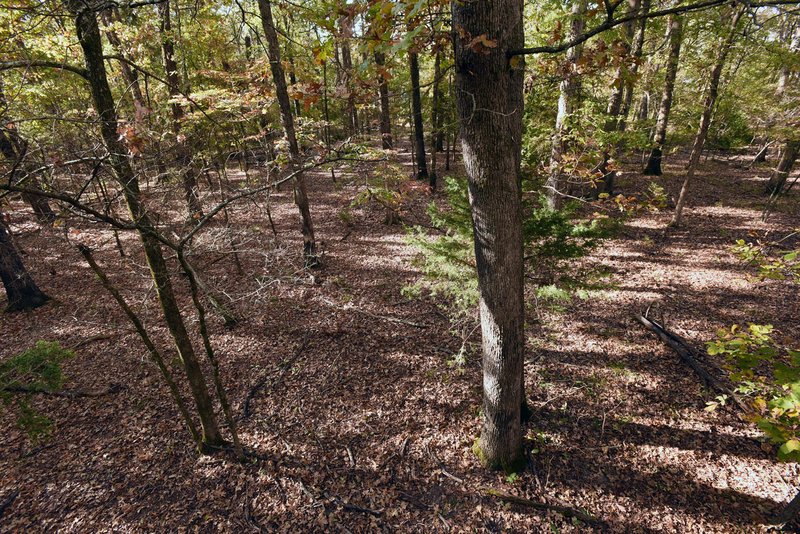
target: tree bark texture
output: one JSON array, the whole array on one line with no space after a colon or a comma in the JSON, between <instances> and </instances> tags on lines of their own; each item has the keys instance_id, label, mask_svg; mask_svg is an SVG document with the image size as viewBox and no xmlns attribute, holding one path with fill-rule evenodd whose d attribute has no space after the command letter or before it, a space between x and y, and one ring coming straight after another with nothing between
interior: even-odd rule
<instances>
[{"instance_id":1,"label":"tree bark texture","mask_svg":"<svg viewBox=\"0 0 800 534\"><path fill-rule=\"evenodd\" d=\"M0 277L6 292L8 302L5 311L12 312L34 309L47 303L50 299L45 293L40 290L25 268L20 255L13 243L10 234L3 218L3 214L0 211Z\"/></svg>"},{"instance_id":2,"label":"tree bark texture","mask_svg":"<svg viewBox=\"0 0 800 534\"><path fill-rule=\"evenodd\" d=\"M290 155L292 166L296 169L302 166L301 156L295 130L293 115L280 54L279 42L272 15L271 4L270 0L258 0L261 21L268 45L268 54L274 83L279 104L282 122L289 146ZM301 227L304 243L304 260L307 267L313 267L319 265L319 259L317 255L314 229L309 204L304 174L300 173L294 178L294 198L301 216Z\"/></svg>"},{"instance_id":3,"label":"tree bark texture","mask_svg":"<svg viewBox=\"0 0 800 534\"><path fill-rule=\"evenodd\" d=\"M420 85L420 76L418 54L413 51L409 53L409 64L412 89L412 110L414 129L414 140L417 165L417 173L416 178L420 180L426 180L429 178L427 166L424 133L423 114L422 109Z\"/></svg>"},{"instance_id":4,"label":"tree bark texture","mask_svg":"<svg viewBox=\"0 0 800 534\"><path fill-rule=\"evenodd\" d=\"M647 25L647 18L641 18L638 22L638 27L634 36L630 54L633 60L633 62L628 71L625 82L619 121L617 127L619 131L625 131L630 110L637 76L641 60ZM641 0L640 15L643 17L649 13L651 5L651 0Z\"/></svg>"},{"instance_id":5,"label":"tree bark texture","mask_svg":"<svg viewBox=\"0 0 800 534\"><path fill-rule=\"evenodd\" d=\"M780 195L792 170L797 159L800 148L800 141L794 140L786 141L782 148L781 155L778 165L773 171L765 189L765 193L771 195Z\"/></svg>"},{"instance_id":6,"label":"tree bark texture","mask_svg":"<svg viewBox=\"0 0 800 534\"><path fill-rule=\"evenodd\" d=\"M374 59L378 69L378 77L380 104L380 131L383 149L393 149L393 142L391 130L391 118L388 83L387 77L388 73L385 70L385 53L376 51L374 54Z\"/></svg>"},{"instance_id":7,"label":"tree bark texture","mask_svg":"<svg viewBox=\"0 0 800 534\"><path fill-rule=\"evenodd\" d=\"M730 29L720 44L711 73L698 131L695 137L684 181L676 205L674 214L669 226L674 227L680 226L682 218L682 213L686 203L689 186L695 175L707 137L719 91L720 81L727 57L734 44L737 33L738 26L744 12L741 7L733 7L735 11L732 15Z\"/></svg>"},{"instance_id":8,"label":"tree bark texture","mask_svg":"<svg viewBox=\"0 0 800 534\"><path fill-rule=\"evenodd\" d=\"M94 105L99 118L102 138L109 153L109 162L119 183L131 217L137 224L137 228L154 283L164 318L184 367L201 424L201 448L207 452L224 444L213 408L212 400L201 368L185 326L174 292L166 263L157 236L156 230L140 200L139 182L130 165L127 155L127 150L120 140L117 132L118 122L115 106L104 65L101 38L95 12L87 8L83 0L65 0L66 6L74 16L79 41L82 48Z\"/></svg>"},{"instance_id":9,"label":"tree bark texture","mask_svg":"<svg viewBox=\"0 0 800 534\"><path fill-rule=\"evenodd\" d=\"M17 129L13 119L8 112L9 107L4 90L3 80L0 75L0 153L10 163L13 174L10 176L11 180L17 181L17 174L23 175L20 179L27 183L23 184L26 188L41 192L41 184L37 177L30 172L30 167L26 162L29 146L28 142L23 138ZM51 225L56 221L56 216L50 206L47 197L30 193L23 193L22 197L31 207L38 221L43 224Z\"/></svg>"},{"instance_id":10,"label":"tree bark texture","mask_svg":"<svg viewBox=\"0 0 800 534\"><path fill-rule=\"evenodd\" d=\"M477 0L470 2L452 1L456 69L455 92L461 130L463 157L468 178L479 286L483 357L483 429L474 449L485 466L513 472L524 467L521 422L521 408L524 402L524 319L522 217L520 167L522 130L524 65L521 60L508 61L506 53L510 50L523 48L523 0ZM472 39L483 35L497 46L486 48Z\"/></svg>"},{"instance_id":11,"label":"tree bark texture","mask_svg":"<svg viewBox=\"0 0 800 534\"><path fill-rule=\"evenodd\" d=\"M668 22L669 53L666 67L664 87L660 102L658 114L653 140L653 146L646 165L643 174L660 176L662 172L661 164L663 147L666 140L670 112L672 106L674 89L678 70L683 32L682 21L679 15L673 15Z\"/></svg>"},{"instance_id":12,"label":"tree bark texture","mask_svg":"<svg viewBox=\"0 0 800 534\"><path fill-rule=\"evenodd\" d=\"M160 19L161 46L162 56L171 101L172 125L173 133L176 137L176 162L180 170L183 189L189 212L190 219L196 220L202 217L202 206L200 200L197 183L197 174L194 167L192 151L186 138L181 133L181 122L185 116L182 106L175 100L180 94L181 82L175 57L174 42L172 35L169 0L158 4L158 11Z\"/></svg>"},{"instance_id":13,"label":"tree bark texture","mask_svg":"<svg viewBox=\"0 0 800 534\"><path fill-rule=\"evenodd\" d=\"M624 37L620 43L622 59L616 72L614 84L608 103L604 131L608 133L617 131L623 102L624 92L628 68L626 67L625 60L630 56L632 43L634 35L634 21L628 21L623 26ZM600 193L612 194L617 171L607 169L612 155L608 146L603 154L603 161L598 165L597 170L602 176L594 195L598 197ZM638 12L641 4L641 0L628 0L628 9L627 14L632 15Z\"/></svg>"},{"instance_id":14,"label":"tree bark texture","mask_svg":"<svg viewBox=\"0 0 800 534\"><path fill-rule=\"evenodd\" d=\"M560 81L558 107L555 128L551 149L550 166L545 192L548 206L553 209L560 208L564 176L562 166L562 158L568 147L567 139L569 131L567 122L576 109L581 88L580 76L577 70L577 65L582 55L583 45L578 45L569 49L566 54L566 65L564 78ZM573 39L583 32L585 24L584 16L587 4L586 0L581 0L573 4L569 34L568 39Z\"/></svg>"}]
</instances>

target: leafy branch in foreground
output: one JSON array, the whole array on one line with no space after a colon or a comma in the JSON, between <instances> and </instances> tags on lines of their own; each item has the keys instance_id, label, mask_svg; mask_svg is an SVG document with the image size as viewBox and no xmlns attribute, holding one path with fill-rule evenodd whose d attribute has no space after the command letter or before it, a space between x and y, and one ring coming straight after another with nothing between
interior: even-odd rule
<instances>
[{"instance_id":1,"label":"leafy branch in foreground","mask_svg":"<svg viewBox=\"0 0 800 534\"><path fill-rule=\"evenodd\" d=\"M740 259L758 268L758 278L762 280L768 279L779 280L792 279L800 281L800 249L792 250L781 249L784 242L800 232L800 229L777 241L769 242L746 242L741 239L737 241L732 250Z\"/></svg>"},{"instance_id":2,"label":"leafy branch in foreground","mask_svg":"<svg viewBox=\"0 0 800 534\"><path fill-rule=\"evenodd\" d=\"M772 325L750 324L746 329L736 325L719 331L717 339L708 343L708 353L712 355L723 355L734 380L738 382L737 391L750 397L752 410L749 416L773 443L779 446L778 458L785 461L800 461L800 348L795 349L779 345L772 337L774 330Z\"/></svg>"},{"instance_id":3,"label":"leafy branch in foreground","mask_svg":"<svg viewBox=\"0 0 800 534\"><path fill-rule=\"evenodd\" d=\"M574 205L557 210L548 207L543 196L534 200L528 199L523 202L524 213L523 234L527 278L535 283L534 293L539 301L566 301L576 294L584 299L596 273L581 268L575 261L585 256L611 234L617 222L609 218L599 217L588 220L578 220ZM478 290L474 251L472 223L466 184L463 180L447 177L444 184L448 205L446 209L439 208L435 203L431 203L428 210L432 226L443 234L432 238L422 227L411 228L408 240L420 251L416 263L422 270L423 280L406 289L406 293L417 294L424 290L445 300L449 311L456 318L471 316L478 301Z\"/></svg>"}]
</instances>

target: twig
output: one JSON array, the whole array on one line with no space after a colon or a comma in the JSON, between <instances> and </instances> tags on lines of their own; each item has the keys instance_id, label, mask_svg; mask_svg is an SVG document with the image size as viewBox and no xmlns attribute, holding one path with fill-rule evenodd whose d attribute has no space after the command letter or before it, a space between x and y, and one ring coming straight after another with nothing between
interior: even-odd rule
<instances>
[{"instance_id":1,"label":"twig","mask_svg":"<svg viewBox=\"0 0 800 534\"><path fill-rule=\"evenodd\" d=\"M34 387L22 386L9 386L2 389L2 391L12 393L40 394L45 395L68 398L99 397L120 392L124 388L119 384L112 384L107 389L95 391L75 390L68 390L56 391Z\"/></svg>"},{"instance_id":2,"label":"twig","mask_svg":"<svg viewBox=\"0 0 800 534\"><path fill-rule=\"evenodd\" d=\"M445 468L444 464L435 455L426 443L425 449L428 454L435 463L437 464L440 471L443 475L463 485L464 480L448 472Z\"/></svg>"},{"instance_id":3,"label":"twig","mask_svg":"<svg viewBox=\"0 0 800 534\"><path fill-rule=\"evenodd\" d=\"M508 494L492 488L482 488L486 494L497 498L505 502L540 510L554 511L566 517L573 517L588 524L596 525L601 522L586 512L579 509L561 505L555 505L531 500Z\"/></svg>"},{"instance_id":4,"label":"twig","mask_svg":"<svg viewBox=\"0 0 800 534\"><path fill-rule=\"evenodd\" d=\"M115 336L112 334L99 334L83 340L70 347L70 350L76 350L86 345L97 341L109 339L113 338Z\"/></svg>"},{"instance_id":5,"label":"twig","mask_svg":"<svg viewBox=\"0 0 800 534\"><path fill-rule=\"evenodd\" d=\"M353 504L344 502L337 497L337 499L345 510L362 513L368 514L376 517L380 517L383 512L379 510L375 510L358 506Z\"/></svg>"},{"instance_id":6,"label":"twig","mask_svg":"<svg viewBox=\"0 0 800 534\"><path fill-rule=\"evenodd\" d=\"M276 370L280 370L280 374L272 384L273 388L278 386L282 381L285 375L294 363L304 351L308 344L308 333L298 348L289 360L277 366ZM251 403L256 394L265 387L269 378L269 374L266 374L255 384L251 388L244 402L241 419L248 419L252 414Z\"/></svg>"}]
</instances>

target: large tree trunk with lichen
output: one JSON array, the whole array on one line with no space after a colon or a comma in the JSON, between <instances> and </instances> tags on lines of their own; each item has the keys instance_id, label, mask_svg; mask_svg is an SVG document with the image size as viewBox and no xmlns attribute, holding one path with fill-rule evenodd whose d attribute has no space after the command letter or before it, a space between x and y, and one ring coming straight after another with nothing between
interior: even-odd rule
<instances>
[{"instance_id":1,"label":"large tree trunk with lichen","mask_svg":"<svg viewBox=\"0 0 800 534\"><path fill-rule=\"evenodd\" d=\"M423 114L422 109L420 85L420 76L418 54L412 50L409 54L409 61L412 95L412 110L414 129L414 134L415 154L417 166L417 173L416 178L420 180L426 180L429 178L427 166L424 133Z\"/></svg>"},{"instance_id":2,"label":"large tree trunk with lichen","mask_svg":"<svg viewBox=\"0 0 800 534\"><path fill-rule=\"evenodd\" d=\"M673 95L679 64L680 52L682 40L682 21L679 15L673 15L668 22L668 39L670 48L666 66L665 79L653 140L653 145L646 165L642 174L660 176L662 172L661 164L663 147L666 140L669 118L673 100Z\"/></svg>"},{"instance_id":3,"label":"large tree trunk with lichen","mask_svg":"<svg viewBox=\"0 0 800 534\"><path fill-rule=\"evenodd\" d=\"M6 312L13 312L34 309L47 303L50 299L45 293L40 290L25 268L21 256L11 240L11 236L0 212L0 276L7 295L7 301Z\"/></svg>"},{"instance_id":4,"label":"large tree trunk with lichen","mask_svg":"<svg viewBox=\"0 0 800 534\"><path fill-rule=\"evenodd\" d=\"M767 184L764 192L769 195L779 195L782 191L798 157L798 151L800 151L800 141L794 140L790 140L785 143L781 152L781 157L777 166L773 171Z\"/></svg>"},{"instance_id":5,"label":"large tree trunk with lichen","mask_svg":"<svg viewBox=\"0 0 800 534\"><path fill-rule=\"evenodd\" d=\"M708 134L716 102L719 92L719 86L722 72L728 55L733 46L736 36L738 26L744 11L741 7L735 6L731 19L731 26L727 34L720 44L715 62L711 72L708 89L704 103L703 111L697 133L694 140L685 178L676 205L674 215L668 226L675 227L681 226L682 213L686 203L689 186L695 175Z\"/></svg>"},{"instance_id":6,"label":"large tree trunk with lichen","mask_svg":"<svg viewBox=\"0 0 800 534\"><path fill-rule=\"evenodd\" d=\"M82 48L94 105L99 119L102 138L109 154L109 162L118 182L132 219L137 223L137 228L151 273L164 318L184 367L201 424L201 450L209 452L222 446L224 442L219 429L212 402L202 370L185 326L173 289L167 266L157 236L157 230L150 219L147 209L142 205L138 180L126 156L127 150L120 140L117 131L118 125L115 104L108 81L103 60L102 42L95 12L87 8L82 0L65 0L65 4L74 16L79 41Z\"/></svg>"},{"instance_id":7,"label":"large tree trunk with lichen","mask_svg":"<svg viewBox=\"0 0 800 534\"><path fill-rule=\"evenodd\" d=\"M378 79L380 103L380 116L379 127L383 149L393 149L393 140L391 130L391 117L389 97L388 76L385 66L385 54L376 50L374 57L378 72Z\"/></svg>"},{"instance_id":8,"label":"large tree trunk with lichen","mask_svg":"<svg viewBox=\"0 0 800 534\"><path fill-rule=\"evenodd\" d=\"M280 54L280 48L272 14L270 0L259 0L258 4L262 24L268 45L268 53L270 65L279 105L282 122L287 139L293 169L298 170L302 165L301 156L296 136L293 115ZM319 265L319 259L317 255L313 223L311 217L306 185L304 175L300 173L294 178L294 197L301 216L301 229L304 241L304 260L306 266L311 267Z\"/></svg>"},{"instance_id":9,"label":"large tree trunk with lichen","mask_svg":"<svg viewBox=\"0 0 800 534\"><path fill-rule=\"evenodd\" d=\"M566 139L568 135L568 123L570 116L574 113L581 88L580 76L578 70L578 63L581 57L583 46L577 45L567 50L564 77L560 83L557 115L551 150L550 165L545 194L548 206L554 209L560 208L564 176L564 172L562 168L562 158L568 147ZM571 21L568 39L573 39L582 33L585 25L586 0L581 0L573 4L571 15Z\"/></svg>"},{"instance_id":10,"label":"large tree trunk with lichen","mask_svg":"<svg viewBox=\"0 0 800 534\"><path fill-rule=\"evenodd\" d=\"M185 116L182 106L176 100L180 95L180 80L177 63L174 58L174 43L171 33L170 4L169 0L157 4L160 21L161 45L163 62L171 100L172 126L176 144L176 161L181 173L181 179L190 219L196 220L202 217L202 206L200 201L197 183L197 176L188 139L181 132L181 123Z\"/></svg>"},{"instance_id":11,"label":"large tree trunk with lichen","mask_svg":"<svg viewBox=\"0 0 800 534\"><path fill-rule=\"evenodd\" d=\"M515 471L524 468L521 421L524 398L524 324L522 219L520 165L521 151L524 65L521 56L510 62L506 53L524 46L522 0L476 0L475 2L452 2L453 28L459 28L459 35L455 37L456 83L456 100L460 121L464 162L468 177L479 287L483 354L483 428L474 449L486 467ZM495 47L484 47L472 39L483 34L492 41Z\"/></svg>"}]
</instances>

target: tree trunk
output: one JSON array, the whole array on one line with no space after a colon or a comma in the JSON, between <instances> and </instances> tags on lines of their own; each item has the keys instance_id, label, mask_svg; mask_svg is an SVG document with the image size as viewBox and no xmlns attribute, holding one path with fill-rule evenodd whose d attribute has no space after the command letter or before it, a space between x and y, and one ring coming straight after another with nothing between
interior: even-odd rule
<instances>
[{"instance_id":1,"label":"tree trunk","mask_svg":"<svg viewBox=\"0 0 800 534\"><path fill-rule=\"evenodd\" d=\"M301 156L296 136L292 111L280 55L280 49L269 0L259 0L258 5L262 24L268 44L268 53L272 74L280 109L282 122L289 146L289 150L293 169L299 169L302 165ZM311 217L304 174L300 173L294 178L294 197L301 216L301 229L304 241L304 259L306 267L314 267L319 265L320 261L317 255L313 223Z\"/></svg>"},{"instance_id":2,"label":"tree trunk","mask_svg":"<svg viewBox=\"0 0 800 534\"><path fill-rule=\"evenodd\" d=\"M420 85L420 78L418 54L413 51L409 53L409 60L412 89L412 111L414 127L414 139L417 168L416 178L420 180L426 180L429 178L427 166L424 133L423 118Z\"/></svg>"},{"instance_id":3,"label":"tree trunk","mask_svg":"<svg viewBox=\"0 0 800 534\"><path fill-rule=\"evenodd\" d=\"M324 126L324 136L327 150L331 148L330 117L328 99L328 85L327 60L322 63L323 75L323 114L325 123Z\"/></svg>"},{"instance_id":4,"label":"tree trunk","mask_svg":"<svg viewBox=\"0 0 800 534\"><path fill-rule=\"evenodd\" d=\"M675 227L681 226L682 212L686 202L689 186L696 172L708 133L716 100L718 96L720 79L726 60L735 40L738 26L744 11L739 7L734 7L730 30L721 43L718 52L710 77L708 92L705 99L699 127L693 145L687 169L687 173L680 192L673 217L668 226Z\"/></svg>"},{"instance_id":5,"label":"tree trunk","mask_svg":"<svg viewBox=\"0 0 800 534\"><path fill-rule=\"evenodd\" d=\"M51 299L39 289L25 268L20 255L12 241L10 233L5 225L3 213L0 211L0 278L5 288L8 302L5 312L13 312L34 309L46 303Z\"/></svg>"},{"instance_id":6,"label":"tree trunk","mask_svg":"<svg viewBox=\"0 0 800 534\"><path fill-rule=\"evenodd\" d=\"M182 106L174 100L180 95L180 79L176 62L174 58L174 42L171 35L170 4L169 0L165 0L157 5L160 21L160 28L162 57L171 100L172 124L173 133L176 137L176 161L181 173L183 189L189 212L189 220L197 220L202 217L202 209L197 184L197 176L192 159L192 151L185 136L181 134L181 122L185 116Z\"/></svg>"},{"instance_id":7,"label":"tree trunk","mask_svg":"<svg viewBox=\"0 0 800 534\"><path fill-rule=\"evenodd\" d=\"M634 91L635 79L638 73L639 65L641 60L645 36L647 22L647 18L641 18L633 42L631 50L631 55L633 62L628 72L624 86L623 98L618 125L618 131L625 131ZM643 17L649 13L651 2L650 0L641 0L640 15Z\"/></svg>"},{"instance_id":8,"label":"tree trunk","mask_svg":"<svg viewBox=\"0 0 800 534\"><path fill-rule=\"evenodd\" d=\"M341 36L341 42L340 49L341 53L342 75L342 82L346 89L347 94L346 105L346 114L348 122L347 126L350 135L358 135L358 118L355 103L355 96L353 82L353 70L350 40L353 35L352 18L348 15L343 15L339 20L339 25Z\"/></svg>"},{"instance_id":9,"label":"tree trunk","mask_svg":"<svg viewBox=\"0 0 800 534\"><path fill-rule=\"evenodd\" d=\"M791 140L784 143L782 150L781 157L777 167L773 171L769 181L765 189L765 194L772 195L780 195L797 159L800 148L800 141L795 140Z\"/></svg>"},{"instance_id":10,"label":"tree trunk","mask_svg":"<svg viewBox=\"0 0 800 534\"><path fill-rule=\"evenodd\" d=\"M22 171L30 170L26 164L25 157L28 151L29 144L19 133L12 117L5 113L9 108L4 91L3 80L0 76L0 154L10 162L13 170ZM26 193L21 196L31 207L38 221L43 224L51 225L56 221L56 216L50 206L47 197L30 193ZM37 191L41 191L41 186L38 177L28 172L26 177L27 188ZM13 175L9 177L13 182L17 176Z\"/></svg>"},{"instance_id":11,"label":"tree trunk","mask_svg":"<svg viewBox=\"0 0 800 534\"><path fill-rule=\"evenodd\" d=\"M522 469L525 463L522 444L521 414L524 401L524 306L522 222L520 165L522 128L524 64L520 56L509 62L506 55L509 50L523 48L523 0L478 0L452 3L453 27L461 30L455 39L456 83L456 99L461 128L463 158L468 177L479 287L483 353L483 429L474 449L483 465L512 472ZM472 44L475 37L483 35L492 40L494 47Z\"/></svg>"},{"instance_id":12,"label":"tree trunk","mask_svg":"<svg viewBox=\"0 0 800 534\"><path fill-rule=\"evenodd\" d=\"M432 147L431 156L431 167L429 179L430 188L435 189L437 186L437 141L439 134L438 125L440 121L440 102L441 98L440 91L441 63L441 53L437 48L434 61L434 77L432 93L433 93L432 110L432 121L433 129L431 135L431 143Z\"/></svg>"},{"instance_id":13,"label":"tree trunk","mask_svg":"<svg viewBox=\"0 0 800 534\"><path fill-rule=\"evenodd\" d=\"M666 69L664 87L660 103L651 152L642 174L660 176L662 172L661 162L663 146L666 140L670 110L672 105L675 83L678 70L683 30L681 17L673 14L668 21L668 37L670 49Z\"/></svg>"},{"instance_id":14,"label":"tree trunk","mask_svg":"<svg viewBox=\"0 0 800 534\"><path fill-rule=\"evenodd\" d=\"M634 35L634 24L632 20L623 25L625 37L621 43L622 59L616 72L613 89L608 102L604 131L608 133L618 130L619 119L622 107L627 70L625 59L630 56L632 40ZM598 172L602 174L601 182L595 192L595 198L602 192L609 195L613 194L614 181L616 176L616 171L607 169L611 158L610 148L606 148L603 154L603 161L597 168ZM628 15L633 15L639 11L641 0L628 0Z\"/></svg>"},{"instance_id":15,"label":"tree trunk","mask_svg":"<svg viewBox=\"0 0 800 534\"><path fill-rule=\"evenodd\" d=\"M134 69L125 61L119 61L119 65L124 79L128 89L131 93L131 98L137 113L146 108L145 102L139 81L138 72ZM124 50L121 40L116 32L111 27L114 22L120 20L117 7L100 12L105 28L105 34L115 54L125 57Z\"/></svg>"},{"instance_id":16,"label":"tree trunk","mask_svg":"<svg viewBox=\"0 0 800 534\"><path fill-rule=\"evenodd\" d=\"M201 423L202 432L201 447L202 452L208 452L223 445L224 441L220 433L206 381L185 326L173 289L168 271L157 236L157 232L145 207L141 204L138 180L126 156L127 150L120 140L117 131L118 123L115 105L107 77L103 60L102 43L95 12L85 8L83 0L65 0L66 6L74 14L77 33L83 52L94 104L100 122L101 134L109 154L109 161L121 189L132 219L137 222L137 228L151 273L164 318L183 364Z\"/></svg>"},{"instance_id":17,"label":"tree trunk","mask_svg":"<svg viewBox=\"0 0 800 534\"><path fill-rule=\"evenodd\" d=\"M385 68L385 53L376 51L374 57L378 72L378 77L380 101L380 130L383 149L392 149L393 143L391 128L391 116L389 98L388 78L387 77L388 73Z\"/></svg>"},{"instance_id":18,"label":"tree trunk","mask_svg":"<svg viewBox=\"0 0 800 534\"><path fill-rule=\"evenodd\" d=\"M547 199L547 205L552 209L557 209L561 203L561 192L563 184L563 170L561 166L563 156L568 147L565 137L568 132L567 122L576 109L577 101L581 88L581 82L577 67L582 54L583 44L570 48L567 52L565 74L560 84L560 90L554 136L552 142L550 165L545 194ZM574 39L583 32L585 24L584 15L586 10L587 0L581 0L573 4L571 15L571 21L568 39Z\"/></svg>"}]
</instances>

